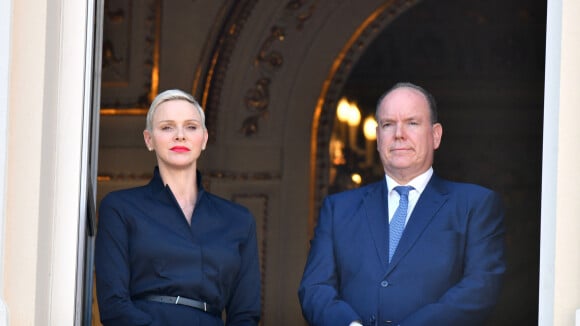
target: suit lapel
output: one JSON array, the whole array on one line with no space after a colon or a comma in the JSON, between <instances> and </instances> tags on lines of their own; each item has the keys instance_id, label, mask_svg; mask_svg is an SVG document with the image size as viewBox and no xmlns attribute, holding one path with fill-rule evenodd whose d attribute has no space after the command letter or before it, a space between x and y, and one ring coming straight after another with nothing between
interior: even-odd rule
<instances>
[{"instance_id":1,"label":"suit lapel","mask_svg":"<svg viewBox=\"0 0 580 326\"><path fill-rule=\"evenodd\" d=\"M365 195L363 205L365 211L366 219L369 225L370 232L376 247L378 258L383 266L384 270L386 270L388 266L388 215L386 189L386 182L382 181L374 184Z\"/></svg>"},{"instance_id":2,"label":"suit lapel","mask_svg":"<svg viewBox=\"0 0 580 326\"><path fill-rule=\"evenodd\" d=\"M395 268L397 264L407 253L413 246L433 218L448 199L448 192L441 179L433 175L427 186L421 195L414 209L401 238L396 251L388 267L388 273Z\"/></svg>"}]
</instances>

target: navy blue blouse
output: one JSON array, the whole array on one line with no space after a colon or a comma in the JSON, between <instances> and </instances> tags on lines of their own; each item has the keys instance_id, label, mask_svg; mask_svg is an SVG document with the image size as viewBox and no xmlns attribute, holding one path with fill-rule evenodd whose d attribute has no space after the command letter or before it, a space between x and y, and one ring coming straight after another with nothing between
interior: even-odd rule
<instances>
[{"instance_id":1,"label":"navy blue blouse","mask_svg":"<svg viewBox=\"0 0 580 326\"><path fill-rule=\"evenodd\" d=\"M257 325L260 317L260 275L255 222L250 212L244 207L204 191L198 174L198 196L190 227L169 187L164 185L156 167L152 180L145 186L112 192L102 200L99 210L98 232L96 238L95 261L97 292L101 321L105 325L224 325L221 318L187 306L154 302L138 299L148 295L180 296L206 302L213 307L225 310L226 325Z\"/></svg>"}]
</instances>

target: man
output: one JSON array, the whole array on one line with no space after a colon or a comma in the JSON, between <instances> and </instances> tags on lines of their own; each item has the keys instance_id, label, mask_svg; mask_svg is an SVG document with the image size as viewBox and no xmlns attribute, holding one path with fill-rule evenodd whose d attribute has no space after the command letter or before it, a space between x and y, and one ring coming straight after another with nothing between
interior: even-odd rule
<instances>
[{"instance_id":1,"label":"man","mask_svg":"<svg viewBox=\"0 0 580 326\"><path fill-rule=\"evenodd\" d=\"M324 200L299 291L299 296L304 316L311 325L336 326L365 325L482 325L497 301L505 268L503 236L503 209L497 194L480 186L447 181L434 174L432 167L434 152L440 145L443 127L437 121L436 105L431 95L421 87L408 83L399 83L381 97L377 107L377 145L385 173L385 180L356 189L329 196ZM403 229L397 232L397 220Z\"/></svg>"}]
</instances>

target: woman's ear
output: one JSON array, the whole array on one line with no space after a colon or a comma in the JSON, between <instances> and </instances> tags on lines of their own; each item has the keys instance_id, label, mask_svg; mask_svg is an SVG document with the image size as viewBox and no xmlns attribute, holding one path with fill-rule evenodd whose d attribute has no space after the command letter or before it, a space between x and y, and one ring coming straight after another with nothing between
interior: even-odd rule
<instances>
[{"instance_id":1,"label":"woman's ear","mask_svg":"<svg viewBox=\"0 0 580 326\"><path fill-rule=\"evenodd\" d=\"M144 139L146 146L149 151L153 151L154 149L152 142L152 139L151 134L146 128L143 132Z\"/></svg>"},{"instance_id":2,"label":"woman's ear","mask_svg":"<svg viewBox=\"0 0 580 326\"><path fill-rule=\"evenodd\" d=\"M204 141L202 145L202 150L205 150L206 148L207 143L208 141L209 135L207 131L208 130L204 130Z\"/></svg>"}]
</instances>

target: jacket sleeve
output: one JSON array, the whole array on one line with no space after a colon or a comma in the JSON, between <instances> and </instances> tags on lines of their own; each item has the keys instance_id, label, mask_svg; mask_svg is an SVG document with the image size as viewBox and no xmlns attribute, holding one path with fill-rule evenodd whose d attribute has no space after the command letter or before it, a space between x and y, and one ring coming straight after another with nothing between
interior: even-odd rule
<instances>
[{"instance_id":1,"label":"jacket sleeve","mask_svg":"<svg viewBox=\"0 0 580 326\"><path fill-rule=\"evenodd\" d=\"M401 321L400 325L483 325L490 312L496 303L500 293L502 277L506 269L504 259L504 211L499 197L496 193L489 191L482 199L473 199L469 209L466 213L468 220L467 238L464 261L464 271L462 279L454 286L444 293L437 302L424 306Z\"/></svg>"},{"instance_id":2,"label":"jacket sleeve","mask_svg":"<svg viewBox=\"0 0 580 326\"><path fill-rule=\"evenodd\" d=\"M338 292L338 280L336 260L334 256L333 241L333 231L332 227L333 219L333 210L330 199L326 198L323 204L313 240L311 242L311 246L301 283L299 289L299 298L303 314L308 323L313 326L322 325L348 326L352 321L360 319L358 315L348 303L342 300Z\"/></svg>"},{"instance_id":3,"label":"jacket sleeve","mask_svg":"<svg viewBox=\"0 0 580 326\"><path fill-rule=\"evenodd\" d=\"M129 325L151 325L152 317L134 306L131 300L129 288L130 276L130 262L128 241L129 223L123 214L121 202L108 195L102 202L99 211L98 231L96 236L95 251L96 290L101 321L106 326Z\"/></svg>"},{"instance_id":4,"label":"jacket sleeve","mask_svg":"<svg viewBox=\"0 0 580 326\"><path fill-rule=\"evenodd\" d=\"M246 209L244 213L251 221L248 230L246 239L240 247L241 264L237 278L230 297L226 304L226 326L251 326L258 325L261 314L261 288L260 265L257 243L256 227L255 220Z\"/></svg>"}]
</instances>

